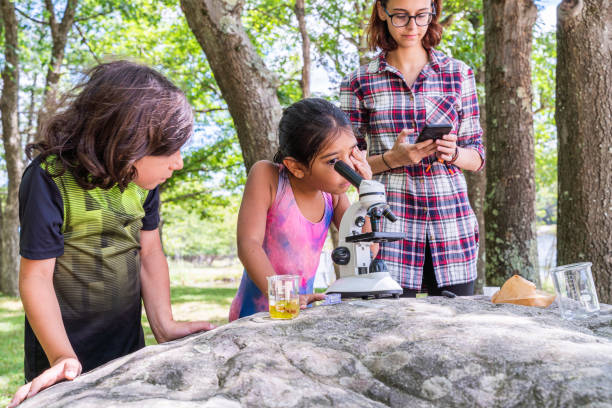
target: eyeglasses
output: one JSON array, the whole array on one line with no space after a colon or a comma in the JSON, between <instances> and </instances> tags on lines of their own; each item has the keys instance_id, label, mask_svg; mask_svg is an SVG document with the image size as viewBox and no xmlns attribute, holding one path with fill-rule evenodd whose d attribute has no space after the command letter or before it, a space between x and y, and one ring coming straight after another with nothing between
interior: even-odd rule
<instances>
[{"instance_id":1,"label":"eyeglasses","mask_svg":"<svg viewBox=\"0 0 612 408\"><path fill-rule=\"evenodd\" d=\"M411 19L415 19L414 20L417 26L426 26L430 24L435 13L436 12L424 12L413 16L406 13L400 13L390 14L383 5L383 9L388 16L390 17L392 25L396 27L404 27L409 25Z\"/></svg>"}]
</instances>

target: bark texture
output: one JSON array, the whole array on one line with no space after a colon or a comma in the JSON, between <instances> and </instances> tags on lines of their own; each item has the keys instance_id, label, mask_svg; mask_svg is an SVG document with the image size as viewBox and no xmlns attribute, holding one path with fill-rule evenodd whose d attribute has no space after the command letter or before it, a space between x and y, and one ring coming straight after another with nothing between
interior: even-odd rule
<instances>
[{"instance_id":1,"label":"bark texture","mask_svg":"<svg viewBox=\"0 0 612 408\"><path fill-rule=\"evenodd\" d=\"M471 206L478 220L479 232L479 247L477 271L477 279L475 283L475 293L482 293L482 288L487 285L486 278L486 241L485 236L486 232L485 217L485 200L487 180L486 179L486 167L479 172L464 172L468 188L468 194ZM482 140L486 147L486 112L484 104L480 104L481 114L480 121L483 132Z\"/></svg>"},{"instance_id":2,"label":"bark texture","mask_svg":"<svg viewBox=\"0 0 612 408\"><path fill-rule=\"evenodd\" d=\"M612 6L609 0L565 0L559 5L557 26L556 121L558 132L558 197L557 262L559 265L590 260L600 302L612 302L612 149L612 93L610 83L612 76Z\"/></svg>"},{"instance_id":3,"label":"bark texture","mask_svg":"<svg viewBox=\"0 0 612 408\"><path fill-rule=\"evenodd\" d=\"M21 139L19 134L18 115L19 72L18 39L18 23L16 17L14 3L10 0L0 0L0 5L4 29L4 39L5 45L4 52L5 64L2 73L3 86L0 101L0 110L2 118L2 133L8 182L7 197L2 210L1 237L2 249L1 247L0 291L18 297L19 243L19 211L18 192L23 169Z\"/></svg>"},{"instance_id":4,"label":"bark texture","mask_svg":"<svg viewBox=\"0 0 612 408\"><path fill-rule=\"evenodd\" d=\"M310 44L310 40L307 29L305 15L305 0L295 0L294 11L298 21L299 29L302 41L302 60L303 64L302 69L302 75L300 83L302 91L302 97L306 98L310 97L311 93L310 89L311 67Z\"/></svg>"},{"instance_id":5,"label":"bark texture","mask_svg":"<svg viewBox=\"0 0 612 408\"><path fill-rule=\"evenodd\" d=\"M468 188L468 194L471 206L477 218L479 229L479 248L477 268L477 279L475 283L475 293L482 293L483 287L487 285L486 280L486 240L485 207L486 187L487 183L486 176L486 166L479 172L464 172ZM478 14L482 14L482 10L478 10L469 21L473 28L473 43L474 49L478 49L480 27L481 23ZM486 148L486 109L484 93L479 96L480 120L480 125L483 130L482 141ZM479 68L473 67L475 71L475 78L477 85L485 86L485 66ZM452 14L444 19L450 25L454 17Z\"/></svg>"},{"instance_id":6,"label":"bark texture","mask_svg":"<svg viewBox=\"0 0 612 408\"><path fill-rule=\"evenodd\" d=\"M241 21L242 0L181 0L181 6L187 20L188 24L206 55L223 96L227 103L236 128L247 170L259 159L272 159L277 149L277 127L281 114L281 109L276 92L278 84L274 74L268 70L247 36Z\"/></svg>"},{"instance_id":7,"label":"bark texture","mask_svg":"<svg viewBox=\"0 0 612 408\"><path fill-rule=\"evenodd\" d=\"M45 0L45 7L49 15L48 20L51 33L52 43L51 58L47 70L45 86L43 96L43 102L38 115L38 129L39 131L47 120L53 115L57 108L57 87L60 79L63 60L69 32L74 24L76 11L78 0L68 0L62 19L58 21L52 0Z\"/></svg>"},{"instance_id":8,"label":"bark texture","mask_svg":"<svg viewBox=\"0 0 612 408\"><path fill-rule=\"evenodd\" d=\"M537 281L537 246L535 224L535 197L534 140L530 60L532 45L532 31L538 13L533 0L485 0L484 5L486 62L485 67L486 84L487 162L487 200L485 212L486 232L486 280L488 285L501 286L511 275L518 274L532 281Z\"/></svg>"},{"instance_id":9,"label":"bark texture","mask_svg":"<svg viewBox=\"0 0 612 408\"><path fill-rule=\"evenodd\" d=\"M367 27L369 23L369 14L371 11L371 1L365 0L355 0L354 5L355 13L358 18L359 31L354 39L354 43L358 50L360 67L361 66L369 63L371 59L371 55L368 55L369 49L367 41Z\"/></svg>"}]
</instances>

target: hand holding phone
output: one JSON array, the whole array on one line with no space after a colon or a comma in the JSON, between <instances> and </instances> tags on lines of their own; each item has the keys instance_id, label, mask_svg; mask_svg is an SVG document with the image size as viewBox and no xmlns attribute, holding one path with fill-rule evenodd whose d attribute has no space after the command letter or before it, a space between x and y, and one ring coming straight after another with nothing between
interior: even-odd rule
<instances>
[{"instance_id":1,"label":"hand holding phone","mask_svg":"<svg viewBox=\"0 0 612 408\"><path fill-rule=\"evenodd\" d=\"M419 143L430 139L434 140L441 139L444 135L449 134L452 130L452 125L448 124L429 124L424 127L417 138L416 143Z\"/></svg>"}]
</instances>

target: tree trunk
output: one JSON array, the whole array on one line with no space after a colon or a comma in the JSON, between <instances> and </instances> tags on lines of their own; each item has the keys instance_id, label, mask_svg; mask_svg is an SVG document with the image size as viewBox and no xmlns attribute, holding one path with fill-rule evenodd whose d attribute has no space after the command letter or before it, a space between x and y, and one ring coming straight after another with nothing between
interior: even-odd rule
<instances>
[{"instance_id":1,"label":"tree trunk","mask_svg":"<svg viewBox=\"0 0 612 408\"><path fill-rule=\"evenodd\" d=\"M68 0L61 22L58 24L52 0L45 0L45 6L49 16L48 20L50 28L52 40L52 50L47 72L42 105L38 115L38 131L40 131L42 126L46 121L57 110L57 86L61 75L60 72L63 61L68 35L74 22L78 0Z\"/></svg>"},{"instance_id":2,"label":"tree trunk","mask_svg":"<svg viewBox=\"0 0 612 408\"><path fill-rule=\"evenodd\" d=\"M609 33L612 8L608 0L565 0L558 6L557 37L556 108L555 116L558 132L558 222L557 235L558 265L586 261L594 263L592 269L600 302L612 303L612 172L609 167L612 160L612 94L610 88L610 79L612 75L612 40Z\"/></svg>"},{"instance_id":3,"label":"tree trunk","mask_svg":"<svg viewBox=\"0 0 612 408\"><path fill-rule=\"evenodd\" d=\"M294 11L298 21L299 29L302 41L302 57L303 61L302 72L302 77L300 83L302 91L302 97L307 98L311 96L310 76L311 67L310 44L310 40L306 26L305 11L305 0L296 0L295 2Z\"/></svg>"},{"instance_id":4,"label":"tree trunk","mask_svg":"<svg viewBox=\"0 0 612 408\"><path fill-rule=\"evenodd\" d=\"M227 103L236 128L247 170L259 159L272 159L277 149L277 127L281 114L281 110L276 91L278 83L273 73L269 71L249 40L240 19L244 0L181 0L181 7L186 17L188 24L206 55L223 96Z\"/></svg>"},{"instance_id":5,"label":"tree trunk","mask_svg":"<svg viewBox=\"0 0 612 408\"><path fill-rule=\"evenodd\" d=\"M530 59L532 44L532 30L537 17L537 10L533 0L485 0L484 5L486 63L485 62L487 144L487 203L485 211L486 235L486 280L488 285L499 286L516 273L532 281L539 281L537 271L537 239L535 225L535 184L534 143Z\"/></svg>"},{"instance_id":6,"label":"tree trunk","mask_svg":"<svg viewBox=\"0 0 612 408\"><path fill-rule=\"evenodd\" d=\"M25 130L23 133L26 139L25 142L27 144L34 142L36 138L36 131L34 122L36 113L35 109L36 101L36 86L38 77L38 73L35 73L32 86L30 92L30 101L27 114L27 122Z\"/></svg>"},{"instance_id":7,"label":"tree trunk","mask_svg":"<svg viewBox=\"0 0 612 408\"><path fill-rule=\"evenodd\" d=\"M477 279L475 283L475 293L482 293L483 287L487 285L486 278L486 240L485 207L486 187L487 183L486 178L486 166L481 172L466 172L465 175L468 188L468 194L471 206L477 218L479 229L479 248L477 268ZM486 147L486 108L484 95L479 95L480 121L481 128L483 129L482 142ZM475 13L475 17L469 19L474 31L473 40L473 44L475 51L479 46L479 34L481 26L480 20ZM485 72L484 67L473 67L475 71L475 80L478 85L485 85ZM449 25L452 24L454 14L445 18ZM478 14L482 14L482 10L477 10Z\"/></svg>"},{"instance_id":8,"label":"tree trunk","mask_svg":"<svg viewBox=\"0 0 612 408\"><path fill-rule=\"evenodd\" d=\"M486 233L485 224L485 215L484 210L486 186L487 182L486 177L486 168L479 172L464 172L468 188L468 194L471 206L475 214L478 221L480 238L479 243L479 247L477 273L477 279L475 283L475 293L481 293L483 286L487 285L486 278L486 242L485 237ZM486 147L486 112L484 104L480 104L481 114L480 121L483 132L482 140Z\"/></svg>"},{"instance_id":9,"label":"tree trunk","mask_svg":"<svg viewBox=\"0 0 612 408\"><path fill-rule=\"evenodd\" d=\"M19 134L18 117L19 72L18 41L18 24L15 13L14 3L10 0L0 0L1 9L4 28L5 54L5 66L2 72L3 86L0 102L0 110L2 118L2 134L8 180L7 198L3 208L1 236L2 248L1 254L0 285L0 290L7 294L18 296L19 244L19 212L18 191L23 169L21 139Z\"/></svg>"},{"instance_id":10,"label":"tree trunk","mask_svg":"<svg viewBox=\"0 0 612 408\"><path fill-rule=\"evenodd\" d=\"M360 66L370 63L369 47L367 41L367 36L366 32L369 21L369 17L368 13L371 9L371 1L363 0L359 0L354 3L355 12L359 20L359 30L356 41L359 57L359 62Z\"/></svg>"}]
</instances>

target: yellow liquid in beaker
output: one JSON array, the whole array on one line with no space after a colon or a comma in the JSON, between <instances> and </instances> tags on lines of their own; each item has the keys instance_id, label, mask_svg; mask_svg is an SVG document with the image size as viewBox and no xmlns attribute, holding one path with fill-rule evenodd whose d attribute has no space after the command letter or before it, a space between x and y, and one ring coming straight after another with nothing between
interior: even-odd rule
<instances>
[{"instance_id":1,"label":"yellow liquid in beaker","mask_svg":"<svg viewBox=\"0 0 612 408\"><path fill-rule=\"evenodd\" d=\"M270 305L269 309L270 313L270 317L274 319L292 319L298 316L300 309L299 304L299 300L295 300L283 301L279 301L274 305Z\"/></svg>"}]
</instances>

